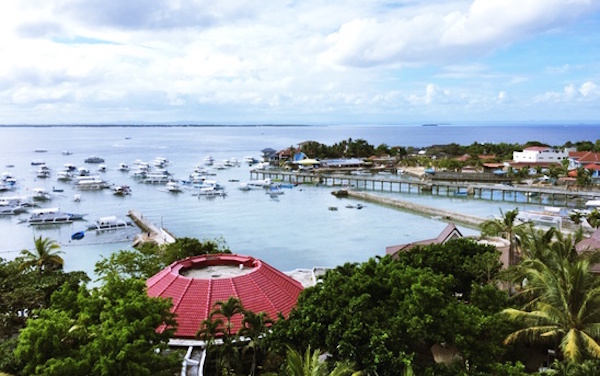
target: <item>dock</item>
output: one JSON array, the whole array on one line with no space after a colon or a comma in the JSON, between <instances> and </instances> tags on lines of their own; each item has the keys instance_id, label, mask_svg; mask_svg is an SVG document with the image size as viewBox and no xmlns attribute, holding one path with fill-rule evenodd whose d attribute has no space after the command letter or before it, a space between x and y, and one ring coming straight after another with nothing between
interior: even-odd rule
<instances>
[{"instance_id":1,"label":"dock","mask_svg":"<svg viewBox=\"0 0 600 376\"><path fill-rule=\"evenodd\" d=\"M487 219L480 217L441 209L413 203L406 201L384 197L368 193L349 190L347 192L347 197L350 197L362 200L392 207L416 213L445 221L464 225L472 228L479 229L479 226Z\"/></svg>"},{"instance_id":2,"label":"dock","mask_svg":"<svg viewBox=\"0 0 600 376\"><path fill-rule=\"evenodd\" d=\"M315 171L311 172L285 171L279 170L251 170L250 175L251 179L262 179L269 178L274 181L281 181L299 184L315 184L333 187L351 187L358 190L416 194L425 194L452 197L460 196L485 200L532 204L572 207L583 207L586 201L596 199L600 194L598 190L575 190L558 187L535 185L509 185L499 183L495 184L471 182L443 181L405 177L401 175L382 177L375 175L348 175L337 173Z\"/></svg>"},{"instance_id":3,"label":"dock","mask_svg":"<svg viewBox=\"0 0 600 376\"><path fill-rule=\"evenodd\" d=\"M142 231L142 233L137 235L134 240L134 247L141 244L150 242L159 245L174 243L176 239L172 234L165 229L157 226L146 217L144 217L142 213L136 210L130 210L128 215Z\"/></svg>"}]
</instances>

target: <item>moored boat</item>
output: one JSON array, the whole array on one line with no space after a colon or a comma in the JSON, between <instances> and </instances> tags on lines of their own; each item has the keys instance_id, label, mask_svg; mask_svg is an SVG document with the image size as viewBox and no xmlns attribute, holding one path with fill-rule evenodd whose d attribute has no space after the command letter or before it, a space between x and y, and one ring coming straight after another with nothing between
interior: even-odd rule
<instances>
[{"instance_id":1,"label":"moored boat","mask_svg":"<svg viewBox=\"0 0 600 376\"><path fill-rule=\"evenodd\" d=\"M120 219L115 216L107 216L105 217L101 217L96 220L92 224L88 226L88 229L93 230L109 230L127 228L132 226L131 222Z\"/></svg>"},{"instance_id":2,"label":"moored boat","mask_svg":"<svg viewBox=\"0 0 600 376\"><path fill-rule=\"evenodd\" d=\"M60 211L59 208L46 208L42 209L33 210L29 218L21 221L32 225L55 224L59 224L70 223L76 220L82 220L84 216L83 214L78 214L63 212Z\"/></svg>"}]
</instances>

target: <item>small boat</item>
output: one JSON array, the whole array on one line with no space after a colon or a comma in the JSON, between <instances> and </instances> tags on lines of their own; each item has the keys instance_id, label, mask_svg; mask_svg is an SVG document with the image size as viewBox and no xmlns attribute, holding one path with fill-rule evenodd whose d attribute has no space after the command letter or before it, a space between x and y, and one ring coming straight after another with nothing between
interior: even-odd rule
<instances>
[{"instance_id":1,"label":"small boat","mask_svg":"<svg viewBox=\"0 0 600 376\"><path fill-rule=\"evenodd\" d=\"M105 166L107 165L101 164L100 166L99 164L98 171L102 172L106 172L107 167Z\"/></svg>"},{"instance_id":2,"label":"small boat","mask_svg":"<svg viewBox=\"0 0 600 376\"><path fill-rule=\"evenodd\" d=\"M43 188L34 188L33 191L32 197L34 200L41 201L47 201L51 200L51 195Z\"/></svg>"},{"instance_id":3,"label":"small boat","mask_svg":"<svg viewBox=\"0 0 600 376\"><path fill-rule=\"evenodd\" d=\"M81 195L79 194L75 194L73 197L73 201L76 202L80 202L81 200Z\"/></svg>"},{"instance_id":4,"label":"small boat","mask_svg":"<svg viewBox=\"0 0 600 376\"><path fill-rule=\"evenodd\" d=\"M284 194L284 192L280 187L276 186L273 186L269 188L266 193L272 196L276 196Z\"/></svg>"},{"instance_id":5,"label":"small boat","mask_svg":"<svg viewBox=\"0 0 600 376\"><path fill-rule=\"evenodd\" d=\"M215 187L204 187L199 189L197 193L198 197L203 196L207 197L226 196L226 192L224 190L218 189Z\"/></svg>"},{"instance_id":6,"label":"small boat","mask_svg":"<svg viewBox=\"0 0 600 376\"><path fill-rule=\"evenodd\" d=\"M80 240L84 238L85 234L85 232L83 231L80 231L76 232L71 235L71 239L74 240Z\"/></svg>"},{"instance_id":7,"label":"small boat","mask_svg":"<svg viewBox=\"0 0 600 376\"><path fill-rule=\"evenodd\" d=\"M56 193L60 193L64 192L64 189L58 188L53 187L52 191Z\"/></svg>"},{"instance_id":8,"label":"small boat","mask_svg":"<svg viewBox=\"0 0 600 376\"><path fill-rule=\"evenodd\" d=\"M91 156L93 157L89 157L84 160L85 163L103 163L105 162L103 158L95 156Z\"/></svg>"},{"instance_id":9,"label":"small boat","mask_svg":"<svg viewBox=\"0 0 600 376\"><path fill-rule=\"evenodd\" d=\"M333 211L337 211L338 209L338 208L334 206L330 206L329 208L328 206L328 210Z\"/></svg>"},{"instance_id":10,"label":"small boat","mask_svg":"<svg viewBox=\"0 0 600 376\"><path fill-rule=\"evenodd\" d=\"M174 181L170 181L166 183L165 187L166 191L167 191L171 193L181 193L182 191L182 189L178 182Z\"/></svg>"},{"instance_id":11,"label":"small boat","mask_svg":"<svg viewBox=\"0 0 600 376\"><path fill-rule=\"evenodd\" d=\"M125 185L121 185L113 187L113 194L117 196L124 196L129 195L131 194L131 190L129 186Z\"/></svg>"},{"instance_id":12,"label":"small boat","mask_svg":"<svg viewBox=\"0 0 600 376\"><path fill-rule=\"evenodd\" d=\"M67 150L63 150L62 153L62 155L68 155L66 156L71 155L73 154L71 151Z\"/></svg>"},{"instance_id":13,"label":"small boat","mask_svg":"<svg viewBox=\"0 0 600 376\"><path fill-rule=\"evenodd\" d=\"M119 219L115 216L108 216L106 217L101 217L93 222L95 223L88 226L88 230L109 230L127 228L132 226L132 223L121 219Z\"/></svg>"},{"instance_id":14,"label":"small boat","mask_svg":"<svg viewBox=\"0 0 600 376\"><path fill-rule=\"evenodd\" d=\"M125 172L129 171L129 166L125 163L120 163L117 169L117 170Z\"/></svg>"}]
</instances>

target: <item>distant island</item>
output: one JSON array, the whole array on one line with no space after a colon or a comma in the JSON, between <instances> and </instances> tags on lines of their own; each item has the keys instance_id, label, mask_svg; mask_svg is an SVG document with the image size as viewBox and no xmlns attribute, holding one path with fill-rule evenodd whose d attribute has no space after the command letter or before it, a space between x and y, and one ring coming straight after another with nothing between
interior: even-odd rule
<instances>
[{"instance_id":1,"label":"distant island","mask_svg":"<svg viewBox=\"0 0 600 376\"><path fill-rule=\"evenodd\" d=\"M422 124L422 126L438 126L438 124L431 123L429 124Z\"/></svg>"}]
</instances>

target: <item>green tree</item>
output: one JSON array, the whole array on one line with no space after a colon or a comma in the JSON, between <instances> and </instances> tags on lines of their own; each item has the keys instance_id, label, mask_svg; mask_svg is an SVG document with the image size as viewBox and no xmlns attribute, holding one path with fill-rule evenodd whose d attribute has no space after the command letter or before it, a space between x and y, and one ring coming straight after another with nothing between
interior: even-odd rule
<instances>
[{"instance_id":1,"label":"green tree","mask_svg":"<svg viewBox=\"0 0 600 376\"><path fill-rule=\"evenodd\" d=\"M597 210L599 209L594 209L588 214L586 218L589 224L596 229L600 227L600 211Z\"/></svg>"},{"instance_id":2,"label":"green tree","mask_svg":"<svg viewBox=\"0 0 600 376\"><path fill-rule=\"evenodd\" d=\"M250 340L244 349L252 351L252 363L250 373L250 375L255 375L257 363L262 352L262 342L270 327L275 322L269 318L266 312L253 313L252 311L244 310L244 317L242 320L242 327L239 332L239 335L247 338Z\"/></svg>"},{"instance_id":3,"label":"green tree","mask_svg":"<svg viewBox=\"0 0 600 376\"><path fill-rule=\"evenodd\" d=\"M40 235L38 238L34 238L34 251L26 250L21 250L21 270L23 270L31 267L35 267L39 273L52 270L61 269L65 262L59 254L63 253L60 249L60 245L55 241L48 238L43 238Z\"/></svg>"},{"instance_id":4,"label":"green tree","mask_svg":"<svg viewBox=\"0 0 600 376\"><path fill-rule=\"evenodd\" d=\"M215 319L207 318L202 321L201 327L197 333L196 336L205 342L205 346L207 357L209 360L214 358L215 369L215 373L221 368L221 364L219 355L219 351L214 346L216 338L223 334L222 325L223 327L223 321L220 319ZM205 364L205 368L208 362L208 360Z\"/></svg>"},{"instance_id":5,"label":"green tree","mask_svg":"<svg viewBox=\"0 0 600 376\"><path fill-rule=\"evenodd\" d=\"M122 279L115 276L105 280L101 287L88 291L83 285L78 291L66 286L53 295L50 308L40 310L38 318L28 321L27 326L21 333L15 355L25 364L23 374L79 375L171 375L178 371L179 355L168 353L167 342L172 335L175 322L174 317L170 310L172 303L165 299L148 297L144 281L136 279Z\"/></svg>"},{"instance_id":6,"label":"green tree","mask_svg":"<svg viewBox=\"0 0 600 376\"><path fill-rule=\"evenodd\" d=\"M501 236L509 241L509 265L513 265L517 263L516 251L520 234L530 225L526 223L517 224L518 208L505 212L504 214L501 210L501 218L498 218L487 220L481 224L482 235Z\"/></svg>"},{"instance_id":7,"label":"green tree","mask_svg":"<svg viewBox=\"0 0 600 376\"><path fill-rule=\"evenodd\" d=\"M521 310L510 308L503 311L509 319L521 325L522 328L512 333L505 339L505 344L520 341L545 344L552 348L558 347L567 361L579 361L586 357L600 358L600 346L597 341L600 336L600 318L597 314L600 310L600 281L590 273L588 260L584 259L571 260L558 257L553 263L548 265L538 260L531 260L525 274L527 279L522 294L529 298Z\"/></svg>"},{"instance_id":8,"label":"green tree","mask_svg":"<svg viewBox=\"0 0 600 376\"><path fill-rule=\"evenodd\" d=\"M318 349L311 352L310 345L305 352L304 356L292 348L288 347L286 358L286 363L285 368L287 376L355 376L362 375L362 372L355 372L352 366L346 363L338 362L333 370L329 371L327 363L320 360L322 353Z\"/></svg>"}]
</instances>

